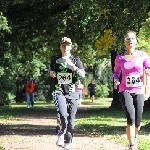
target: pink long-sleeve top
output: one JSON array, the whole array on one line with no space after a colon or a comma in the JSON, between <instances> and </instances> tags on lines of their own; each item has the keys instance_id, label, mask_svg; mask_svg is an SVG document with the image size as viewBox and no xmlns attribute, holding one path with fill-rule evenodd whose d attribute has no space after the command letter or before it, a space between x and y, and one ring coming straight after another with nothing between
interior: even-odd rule
<instances>
[{"instance_id":1,"label":"pink long-sleeve top","mask_svg":"<svg viewBox=\"0 0 150 150\"><path fill-rule=\"evenodd\" d=\"M116 57L115 61L114 74L113 73L114 80L120 79L119 78L122 71L122 77L121 82L119 86L119 92L126 92L138 94L144 94L143 79L143 69L146 68L150 67L150 61L148 57L145 52L137 50L137 55L131 60L125 59L124 54L124 53L121 54Z\"/></svg>"}]
</instances>

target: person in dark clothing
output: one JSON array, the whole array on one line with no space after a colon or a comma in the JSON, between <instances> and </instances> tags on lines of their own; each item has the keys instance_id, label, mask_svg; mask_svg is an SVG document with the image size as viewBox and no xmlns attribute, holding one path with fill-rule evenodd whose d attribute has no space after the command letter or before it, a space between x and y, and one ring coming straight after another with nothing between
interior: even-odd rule
<instances>
[{"instance_id":1,"label":"person in dark clothing","mask_svg":"<svg viewBox=\"0 0 150 150\"><path fill-rule=\"evenodd\" d=\"M91 82L88 86L88 87L90 94L90 99L92 103L93 103L95 99L96 85L94 82L94 80L91 80Z\"/></svg>"},{"instance_id":2,"label":"person in dark clothing","mask_svg":"<svg viewBox=\"0 0 150 150\"><path fill-rule=\"evenodd\" d=\"M85 77L85 72L81 61L79 57L75 56L73 56L70 52L72 48L72 43L70 38L64 37L60 43L60 47L62 54L52 57L49 71L50 73L50 77L54 78L55 82L55 89L52 94L53 94L53 98L58 114L58 122L60 126L58 134L58 139L55 143L59 146L64 147L64 150L71 150L71 145L73 136L74 124L75 115L77 111L78 104L79 94L77 87L77 76Z\"/></svg>"}]
</instances>

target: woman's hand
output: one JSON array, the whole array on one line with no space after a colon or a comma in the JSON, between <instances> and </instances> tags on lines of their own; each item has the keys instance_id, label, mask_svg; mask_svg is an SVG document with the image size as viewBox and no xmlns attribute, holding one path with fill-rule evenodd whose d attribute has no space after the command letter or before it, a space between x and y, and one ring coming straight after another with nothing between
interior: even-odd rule
<instances>
[{"instance_id":1,"label":"woman's hand","mask_svg":"<svg viewBox=\"0 0 150 150\"><path fill-rule=\"evenodd\" d=\"M56 73L54 71L50 71L50 77L55 78L56 77Z\"/></svg>"},{"instance_id":2,"label":"woman's hand","mask_svg":"<svg viewBox=\"0 0 150 150\"><path fill-rule=\"evenodd\" d=\"M74 71L77 70L78 66L77 68L73 62L72 64L72 61L67 57L62 57L63 61L68 65L72 67Z\"/></svg>"},{"instance_id":3,"label":"woman's hand","mask_svg":"<svg viewBox=\"0 0 150 150\"><path fill-rule=\"evenodd\" d=\"M63 61L69 65L69 66L73 66L74 65L69 58L70 57L62 57Z\"/></svg>"},{"instance_id":4,"label":"woman's hand","mask_svg":"<svg viewBox=\"0 0 150 150\"><path fill-rule=\"evenodd\" d=\"M121 83L119 81L115 81L114 84L114 89L117 89L117 86Z\"/></svg>"},{"instance_id":5,"label":"woman's hand","mask_svg":"<svg viewBox=\"0 0 150 150\"><path fill-rule=\"evenodd\" d=\"M150 76L150 69L145 69L145 74L149 76Z\"/></svg>"}]
</instances>

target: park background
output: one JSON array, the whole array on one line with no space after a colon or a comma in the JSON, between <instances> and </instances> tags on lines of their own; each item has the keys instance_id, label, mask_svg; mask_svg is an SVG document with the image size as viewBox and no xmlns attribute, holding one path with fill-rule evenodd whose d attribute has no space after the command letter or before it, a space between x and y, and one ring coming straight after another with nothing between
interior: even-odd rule
<instances>
[{"instance_id":1,"label":"park background","mask_svg":"<svg viewBox=\"0 0 150 150\"><path fill-rule=\"evenodd\" d=\"M50 63L50 58L60 52L60 41L62 37L66 36L71 38L73 43L72 53L80 57L84 65L86 72L86 77L82 81L86 90L88 85L93 78L97 85L97 97L112 97L112 102L111 107L119 107L118 95L116 90L113 89L113 81L112 74L114 66L114 60L117 54L124 51L124 40L123 42L124 35L127 30L133 30L137 32L138 38L138 43L137 48L145 51L150 55L150 1L148 0L127 1L119 0L87 0L86 2L83 0L57 0L59 1L51 0L1 0L0 5L0 57L1 55L0 64L0 105L11 105L12 101L23 102L25 97L21 95L23 86L27 76L32 75L37 84L38 90L37 99L43 101L51 101L52 99L51 93L53 89L53 80L49 76L48 71ZM145 106L150 107L150 99Z\"/></svg>"}]
</instances>

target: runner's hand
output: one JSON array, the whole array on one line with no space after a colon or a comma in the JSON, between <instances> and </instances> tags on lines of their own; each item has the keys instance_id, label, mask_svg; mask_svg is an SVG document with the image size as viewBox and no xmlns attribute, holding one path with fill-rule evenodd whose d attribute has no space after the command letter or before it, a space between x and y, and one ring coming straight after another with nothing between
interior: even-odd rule
<instances>
[{"instance_id":1,"label":"runner's hand","mask_svg":"<svg viewBox=\"0 0 150 150\"><path fill-rule=\"evenodd\" d=\"M117 89L117 87L120 83L121 82L117 81L115 82L114 83L114 89Z\"/></svg>"},{"instance_id":2,"label":"runner's hand","mask_svg":"<svg viewBox=\"0 0 150 150\"><path fill-rule=\"evenodd\" d=\"M62 57L63 61L65 62L70 66L74 66L74 65L68 57Z\"/></svg>"},{"instance_id":3,"label":"runner's hand","mask_svg":"<svg viewBox=\"0 0 150 150\"><path fill-rule=\"evenodd\" d=\"M150 76L150 69L145 69L145 74L149 76Z\"/></svg>"},{"instance_id":4,"label":"runner's hand","mask_svg":"<svg viewBox=\"0 0 150 150\"><path fill-rule=\"evenodd\" d=\"M50 77L55 78L56 77L56 73L54 71L50 71Z\"/></svg>"}]
</instances>

